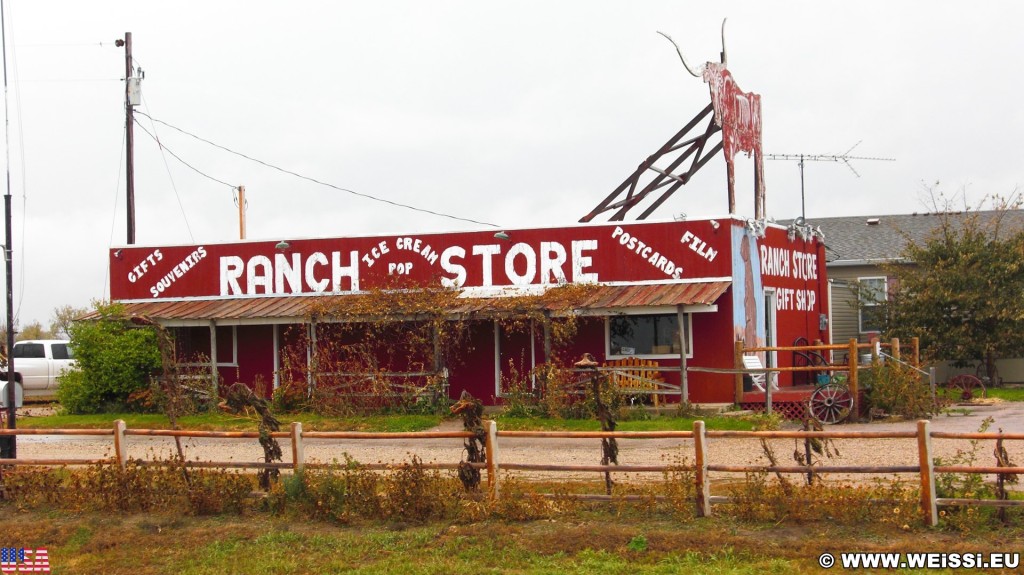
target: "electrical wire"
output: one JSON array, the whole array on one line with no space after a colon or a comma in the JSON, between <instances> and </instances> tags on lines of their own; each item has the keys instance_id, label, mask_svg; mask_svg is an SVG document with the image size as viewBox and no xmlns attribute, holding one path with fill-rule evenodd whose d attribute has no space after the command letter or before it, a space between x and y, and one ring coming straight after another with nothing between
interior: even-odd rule
<instances>
[{"instance_id":1,"label":"electrical wire","mask_svg":"<svg viewBox=\"0 0 1024 575\"><path fill-rule=\"evenodd\" d=\"M12 43L11 51L12 55L12 64L17 117L18 137L20 154L22 198L23 205L22 216L21 241L19 245L21 252L19 278L19 297L15 312L15 317L20 317L20 313L26 292L25 287L26 276L27 216L28 209L27 200L27 180L26 151L24 139L24 127L20 86L21 84L18 62L17 48L16 44ZM9 11L10 29L14 32L14 6L10 5Z\"/></svg>"},{"instance_id":2,"label":"electrical wire","mask_svg":"<svg viewBox=\"0 0 1024 575\"><path fill-rule=\"evenodd\" d=\"M118 167L118 173L115 188L115 193L112 220L111 228L108 243L108 248L113 246L113 239L118 216L117 212L119 195L121 187L121 177L125 159L125 150L127 134L127 130L122 130L122 139L121 150L119 154L120 161ZM108 256L107 264L102 293L106 297L108 294L108 282L110 271L110 262Z\"/></svg>"},{"instance_id":3,"label":"electrical wire","mask_svg":"<svg viewBox=\"0 0 1024 575\"><path fill-rule=\"evenodd\" d=\"M139 112L154 121L195 139L232 154L275 170L310 182L367 199L419 212L455 220L498 228L503 227L496 224L447 214L413 206L345 188L283 168L236 151L206 139L168 123Z\"/></svg>"},{"instance_id":4,"label":"electrical wire","mask_svg":"<svg viewBox=\"0 0 1024 575\"><path fill-rule=\"evenodd\" d=\"M160 142L156 136L148 130L137 120L135 120L135 124L154 140L161 148L181 163L198 174L217 183L218 183L233 189L237 188L237 186L224 181L209 175L190 164L184 160ZM149 117L148 115L137 110L136 113Z\"/></svg>"},{"instance_id":5,"label":"electrical wire","mask_svg":"<svg viewBox=\"0 0 1024 575\"><path fill-rule=\"evenodd\" d=\"M194 243L195 241L181 198L174 181L173 176L166 158L165 149L159 140L155 123L150 118L156 140L161 152L161 156L179 207L191 242ZM141 99L148 110L148 103L144 95Z\"/></svg>"},{"instance_id":6,"label":"electrical wire","mask_svg":"<svg viewBox=\"0 0 1024 575\"><path fill-rule=\"evenodd\" d=\"M6 346L10 348L13 341L13 335L16 323L16 314L13 308L12 261L13 255L12 251L11 206L10 133L10 122L8 88L8 76L6 38L6 5L0 0L0 40L2 40L4 120L6 184L5 195L5 216L6 220L5 239L3 247L6 270L7 338ZM12 420L14 415L13 406L10 406ZM10 377L11 368L9 363L8 368L8 376Z\"/></svg>"}]
</instances>

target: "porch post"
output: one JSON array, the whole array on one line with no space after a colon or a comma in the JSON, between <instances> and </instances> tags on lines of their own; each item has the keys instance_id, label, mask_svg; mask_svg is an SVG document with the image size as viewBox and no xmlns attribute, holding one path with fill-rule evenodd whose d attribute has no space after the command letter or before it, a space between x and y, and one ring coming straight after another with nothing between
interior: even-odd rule
<instances>
[{"instance_id":1,"label":"porch post","mask_svg":"<svg viewBox=\"0 0 1024 575\"><path fill-rule=\"evenodd\" d=\"M536 336L535 332L536 324L535 319L531 318L530 323L530 363L531 371L530 369L531 391L535 391L537 387L536 356Z\"/></svg>"},{"instance_id":2,"label":"porch post","mask_svg":"<svg viewBox=\"0 0 1024 575\"><path fill-rule=\"evenodd\" d=\"M743 360L742 360L744 344L743 340L737 340L734 345L734 369L737 371L734 377L734 402L737 404L741 403L743 392L743 372L738 370L743 370Z\"/></svg>"},{"instance_id":3,"label":"porch post","mask_svg":"<svg viewBox=\"0 0 1024 575\"><path fill-rule=\"evenodd\" d=\"M307 348L307 383L309 396L311 396L316 384L316 359L317 337L316 321L315 317L310 319L309 328L309 334Z\"/></svg>"},{"instance_id":4,"label":"porch post","mask_svg":"<svg viewBox=\"0 0 1024 575\"><path fill-rule=\"evenodd\" d=\"M433 363L433 370L435 374L439 374L442 368L441 347L439 328L434 324L432 327Z\"/></svg>"},{"instance_id":5,"label":"porch post","mask_svg":"<svg viewBox=\"0 0 1024 575\"><path fill-rule=\"evenodd\" d=\"M687 363L686 353L688 345L686 336L684 306L680 303L677 307L677 321L679 333L680 345L680 403L685 404L689 403Z\"/></svg>"},{"instance_id":6,"label":"porch post","mask_svg":"<svg viewBox=\"0 0 1024 575\"><path fill-rule=\"evenodd\" d=\"M209 324L210 334L210 366L213 389L215 395L219 395L219 379L217 351L217 343L216 320L210 320Z\"/></svg>"},{"instance_id":7,"label":"porch post","mask_svg":"<svg viewBox=\"0 0 1024 575\"><path fill-rule=\"evenodd\" d=\"M500 350L500 322L496 317L493 321L494 325L494 354L495 376L495 397L500 399L501 393L500 379L501 375Z\"/></svg>"},{"instance_id":8,"label":"porch post","mask_svg":"<svg viewBox=\"0 0 1024 575\"><path fill-rule=\"evenodd\" d=\"M279 350L280 346L279 331L279 324L272 324L273 368L273 389L278 389L280 385L280 359Z\"/></svg>"},{"instance_id":9,"label":"porch post","mask_svg":"<svg viewBox=\"0 0 1024 575\"><path fill-rule=\"evenodd\" d=\"M543 326L544 350L544 357L545 363L550 363L552 351L552 341L551 328L550 324L551 320L550 313L545 312L545 321Z\"/></svg>"}]
</instances>

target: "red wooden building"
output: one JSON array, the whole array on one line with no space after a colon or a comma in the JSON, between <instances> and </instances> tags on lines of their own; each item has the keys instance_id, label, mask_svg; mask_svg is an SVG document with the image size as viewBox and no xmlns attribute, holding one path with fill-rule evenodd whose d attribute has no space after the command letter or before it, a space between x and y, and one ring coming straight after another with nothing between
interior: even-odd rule
<instances>
[{"instance_id":1,"label":"red wooden building","mask_svg":"<svg viewBox=\"0 0 1024 575\"><path fill-rule=\"evenodd\" d=\"M746 346L789 345L799 338L826 340L828 302L823 242L811 229L729 217L669 222L588 224L554 228L363 237L296 239L171 246L126 246L110 250L111 299L123 303L129 313L145 316L174 329L183 347L208 357L223 384L265 382L268 389L282 384L282 350L302 339L312 348L331 327L331 317L315 317L312 303L328 301L338 310L370 290L441 288L455 289L464 305L449 311L470 326L458 357L440 358L430 369L444 370L452 398L464 389L488 403L500 403L504 373L518 364L522 372L545 362L550 351L542 329L505 331L500 320L488 313L498 298L521 294L539 294L565 284L593 285L568 313L578 314L578 328L565 353L574 358L587 351L602 362L634 356L658 362L665 382L685 389L691 402L733 402L733 375L707 372L699 368L732 369L735 341L744 341ZM791 356L761 357L766 365L791 366ZM782 373L780 386L793 383Z\"/></svg>"}]
</instances>

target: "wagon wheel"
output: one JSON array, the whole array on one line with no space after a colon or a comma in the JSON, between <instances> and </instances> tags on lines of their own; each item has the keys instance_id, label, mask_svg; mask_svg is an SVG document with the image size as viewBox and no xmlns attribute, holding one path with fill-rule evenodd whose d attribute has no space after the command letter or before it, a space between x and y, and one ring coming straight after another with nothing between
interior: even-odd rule
<instances>
[{"instance_id":1,"label":"wagon wheel","mask_svg":"<svg viewBox=\"0 0 1024 575\"><path fill-rule=\"evenodd\" d=\"M987 391L984 384L981 379L969 374L963 374L952 377L948 383L949 389L958 391L960 399L969 400L974 397L976 390L980 389L981 397L987 397Z\"/></svg>"},{"instance_id":2,"label":"wagon wheel","mask_svg":"<svg viewBox=\"0 0 1024 575\"><path fill-rule=\"evenodd\" d=\"M809 406L811 414L815 419L823 424L833 424L845 420L849 415L853 406L853 398L848 388L844 385L834 383L819 387L812 392L809 401Z\"/></svg>"}]
</instances>

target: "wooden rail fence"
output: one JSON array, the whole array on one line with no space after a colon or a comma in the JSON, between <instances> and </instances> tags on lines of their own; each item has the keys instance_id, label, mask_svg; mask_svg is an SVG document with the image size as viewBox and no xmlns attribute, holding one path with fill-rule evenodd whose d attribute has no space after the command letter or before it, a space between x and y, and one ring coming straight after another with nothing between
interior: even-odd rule
<instances>
[{"instance_id":1,"label":"wooden rail fence","mask_svg":"<svg viewBox=\"0 0 1024 575\"><path fill-rule=\"evenodd\" d=\"M485 421L486 463L471 464L485 471L490 497L499 498L501 471L573 472L662 473L676 469L693 470L696 484L695 506L698 517L711 516L713 504L730 503L730 497L710 496L710 473L756 473L761 472L803 474L813 473L880 474L909 473L920 474L920 507L926 524L934 527L938 522L937 507L970 505L1001 507L1024 506L1024 500L1001 500L942 498L936 497L935 478L937 473L1015 475L1024 474L1024 467L935 465L931 439L979 440L1024 440L1024 433L999 433L983 432L959 433L930 431L928 420L920 420L915 431L847 431L831 428L821 431L707 431L703 421L694 422L693 429L685 431L612 432L526 431L499 431L495 421ZM710 463L709 438L740 439L915 439L918 449L918 465L886 466L727 465ZM646 465L559 465L504 462L500 459L499 438L562 439L590 439L613 438L634 440L651 439L693 440L694 462L692 466ZM73 436L113 437L114 456L106 458L24 458L0 460L0 466L54 466L117 465L123 469L128 463L127 436L232 439L259 439L259 433L251 431L208 431L153 429L128 429L124 421L117 420L112 429L0 429L0 436ZM229 469L291 469L297 473L309 468L329 468L336 464L305 461L305 439L383 440L464 439L475 436L468 431L401 432L302 431L302 423L294 422L288 432L273 432L271 437L290 440L292 462L184 461L187 467ZM424 467L432 469L457 469L459 462L447 463L425 463ZM394 464L359 464L366 469L389 469ZM133 460L140 465L164 465L161 461ZM594 500L611 499L604 495L582 495L581 498Z\"/></svg>"}]
</instances>

